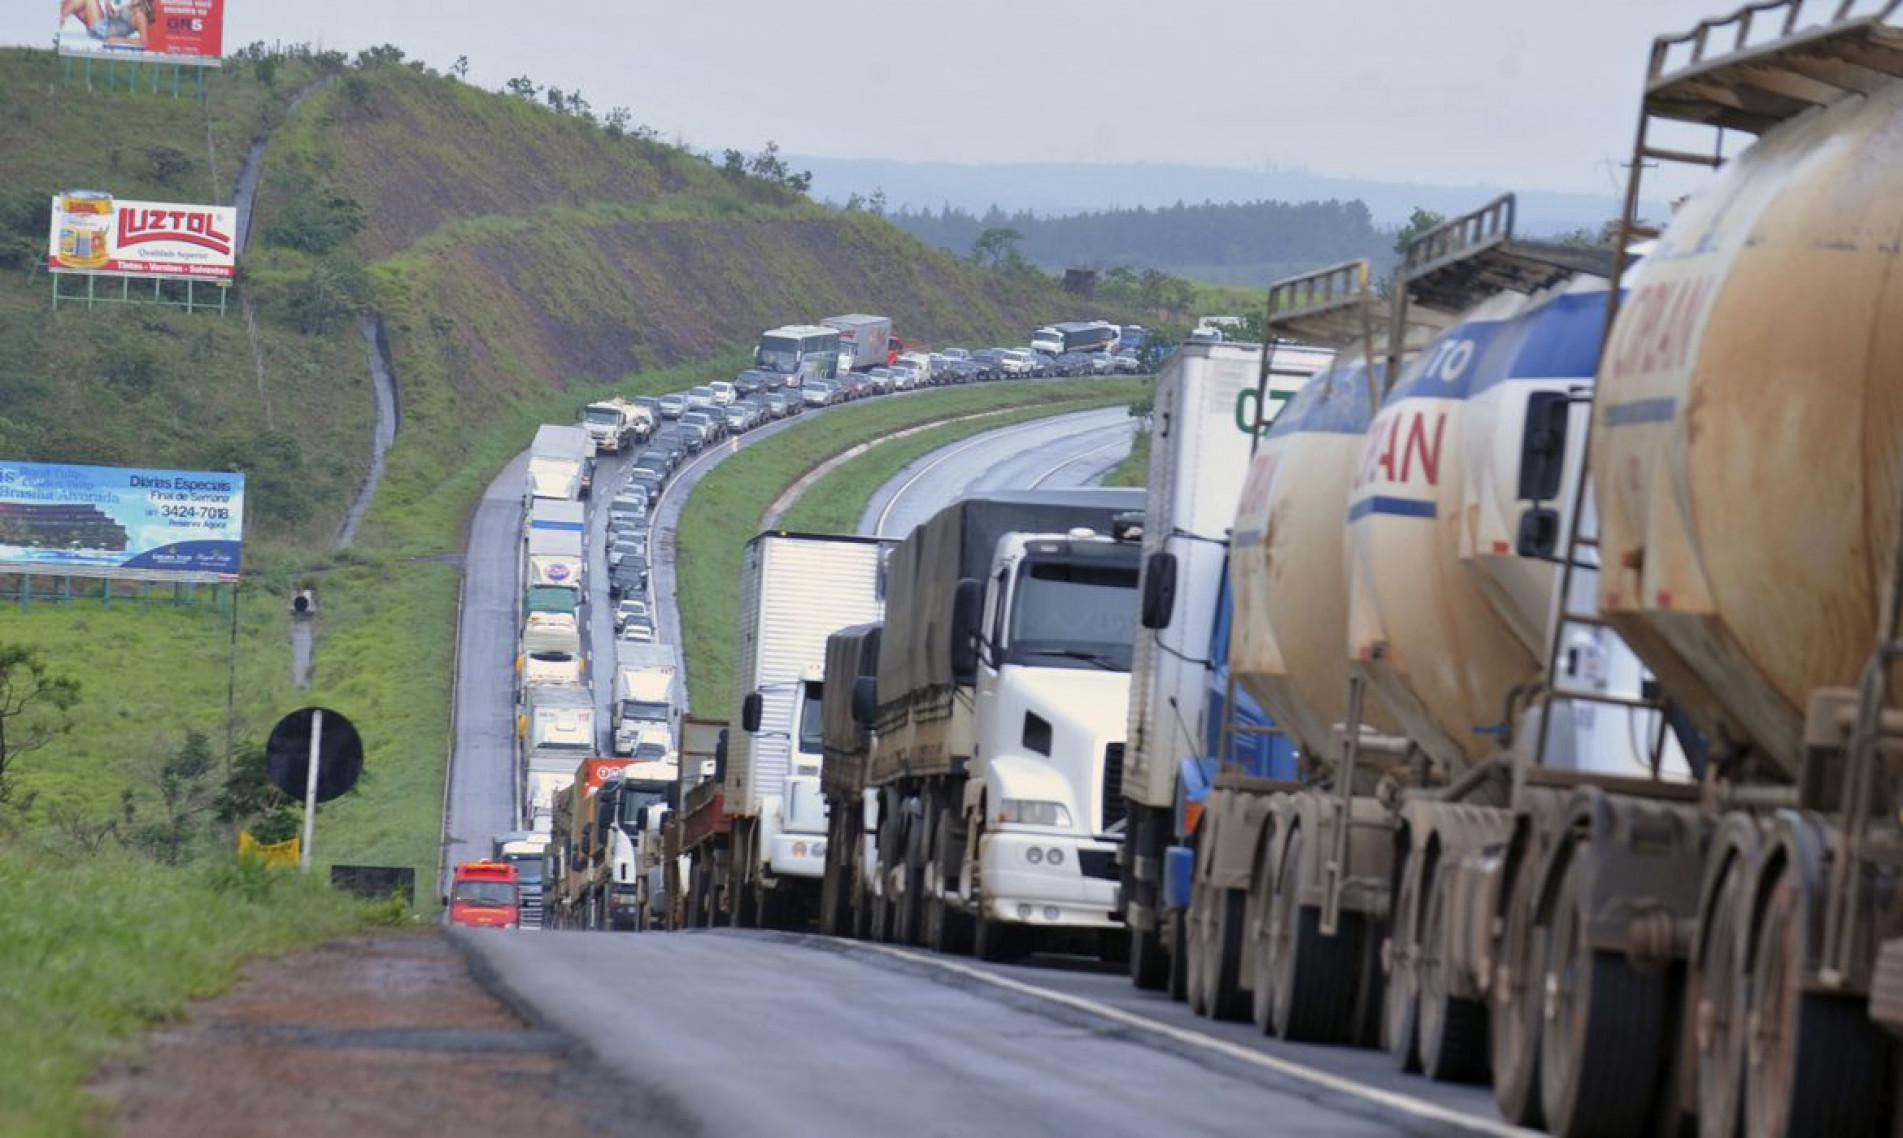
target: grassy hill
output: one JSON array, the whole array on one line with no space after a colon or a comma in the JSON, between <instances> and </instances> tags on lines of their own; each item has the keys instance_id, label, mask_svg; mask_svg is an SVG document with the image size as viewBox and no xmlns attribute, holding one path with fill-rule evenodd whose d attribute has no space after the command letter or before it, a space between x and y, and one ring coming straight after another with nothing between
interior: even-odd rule
<instances>
[{"instance_id":1,"label":"grassy hill","mask_svg":"<svg viewBox=\"0 0 1903 1138\"><path fill-rule=\"evenodd\" d=\"M28 642L85 685L76 728L21 764L31 823L97 833L131 801L140 820L156 812L155 773L190 728L207 732L223 752L229 685L237 739L258 738L281 713L310 702L338 708L359 725L368 753L365 793L326 808L318 860L432 866L445 753L457 570L433 556L454 551L475 496L540 421L569 421L588 398L669 390L735 370L761 328L840 311L886 311L915 342L1012 339L1067 307L1054 282L1031 274L988 273L924 246L875 216L829 212L779 184L721 172L703 158L633 133L427 73L384 51L356 62L308 53L227 61L205 102L69 85L47 51L0 51L0 455L19 459L245 470L252 490L238 635L217 611L35 603L30 613L0 601L0 642ZM246 147L269 134L254 222L230 313L223 317L148 306L51 307L51 279L41 270L50 195L68 187L176 201L229 201ZM328 546L367 467L374 411L359 316L382 317L400 390L401 428L356 546L340 554ZM291 690L286 602L294 585L320 587L316 682L308 693Z\"/></svg>"}]
</instances>

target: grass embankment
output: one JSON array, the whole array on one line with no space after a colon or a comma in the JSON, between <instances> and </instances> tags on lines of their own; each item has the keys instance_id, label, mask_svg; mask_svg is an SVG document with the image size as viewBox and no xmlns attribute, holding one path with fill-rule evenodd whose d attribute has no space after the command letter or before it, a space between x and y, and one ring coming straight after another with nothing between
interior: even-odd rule
<instances>
[{"instance_id":1,"label":"grass embankment","mask_svg":"<svg viewBox=\"0 0 1903 1138\"><path fill-rule=\"evenodd\" d=\"M695 486L677 536L677 597L692 706L701 715L716 717L731 712L734 635L743 548L776 498L807 471L858 444L922 423L1001 408L1044 407L1052 413L1133 400L1147 381L1133 378L1041 384L1006 384L927 392L901 399L877 400L833 410L814 422L802 424L756 444L716 468Z\"/></svg>"},{"instance_id":2,"label":"grass embankment","mask_svg":"<svg viewBox=\"0 0 1903 1138\"><path fill-rule=\"evenodd\" d=\"M1102 484L1108 487L1145 487L1148 482L1152 436L1148 430L1139 429L1134 437L1131 451L1105 475Z\"/></svg>"},{"instance_id":3,"label":"grass embankment","mask_svg":"<svg viewBox=\"0 0 1903 1138\"><path fill-rule=\"evenodd\" d=\"M95 1066L146 1024L181 1017L187 1000L220 991L236 979L239 961L249 956L343 934L362 927L370 910L308 877L234 861L179 872L131 856L74 857L71 850L34 849L18 842L0 850L0 893L9 899L0 912L0 1068L0 1133L12 1135L86 1135L94 1132L95 1107L83 1089Z\"/></svg>"},{"instance_id":4,"label":"grass embankment","mask_svg":"<svg viewBox=\"0 0 1903 1138\"><path fill-rule=\"evenodd\" d=\"M809 486L780 519L781 528L806 532L853 533L876 491L911 464L937 450L982 433L1032 420L1128 402L1122 393L1108 393L1099 398L1079 401L1076 405L1034 407L947 424L883 443L833 470Z\"/></svg>"}]
</instances>

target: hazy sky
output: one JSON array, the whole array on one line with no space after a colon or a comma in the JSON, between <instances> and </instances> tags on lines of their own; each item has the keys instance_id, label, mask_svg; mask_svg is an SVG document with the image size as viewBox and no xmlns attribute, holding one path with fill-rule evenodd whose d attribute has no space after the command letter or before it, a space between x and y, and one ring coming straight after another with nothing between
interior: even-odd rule
<instances>
[{"instance_id":1,"label":"hazy sky","mask_svg":"<svg viewBox=\"0 0 1903 1138\"><path fill-rule=\"evenodd\" d=\"M312 43L347 50L388 41L440 68L466 54L472 80L493 88L515 74L581 91L598 110L626 104L636 119L702 149L755 148L771 137L789 153L943 161L1150 161L1258 168L1271 164L1334 175L1604 192L1613 184L1609 166L1626 158L1650 39L1736 7L1736 0L1370 0L1295 3L1290 0L805 0L568 0L562 3L479 0L227 0L226 50L257 40ZM0 8L0 41L46 45L55 27L56 0L7 0Z\"/></svg>"}]
</instances>

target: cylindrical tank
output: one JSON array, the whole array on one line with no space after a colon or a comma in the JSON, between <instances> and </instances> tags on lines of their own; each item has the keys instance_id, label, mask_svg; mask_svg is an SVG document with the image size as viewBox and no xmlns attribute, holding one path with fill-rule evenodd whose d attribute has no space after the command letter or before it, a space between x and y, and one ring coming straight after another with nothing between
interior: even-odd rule
<instances>
[{"instance_id":1,"label":"cylindrical tank","mask_svg":"<svg viewBox=\"0 0 1903 1138\"><path fill-rule=\"evenodd\" d=\"M1811 690L1853 684L1873 644L1898 515L1903 425L1903 87L1895 86L1792 121L1765 135L1682 207L1646 261L1627 277L1627 295L1600 371L1592 473L1604 531L1600 608L1695 718L1722 741L1747 745L1788 776L1798 768L1802 712Z\"/></svg>"},{"instance_id":2,"label":"cylindrical tank","mask_svg":"<svg viewBox=\"0 0 1903 1138\"><path fill-rule=\"evenodd\" d=\"M1234 606L1229 662L1236 679L1293 736L1310 760L1326 765L1336 759L1330 729L1345 719L1349 662L1343 650L1347 626L1347 579L1342 559L1341 526L1357 456L1373 411L1368 368L1362 359L1343 356L1327 371L1310 380L1279 413L1255 456L1232 533L1230 569ZM1394 721L1372 702L1365 705L1364 724L1391 734Z\"/></svg>"},{"instance_id":3,"label":"cylindrical tank","mask_svg":"<svg viewBox=\"0 0 1903 1138\"><path fill-rule=\"evenodd\" d=\"M1521 445L1530 397L1539 391L1561 391L1590 384L1604 317L1605 283L1584 277L1536 295L1501 293L1483 302L1421 352L1389 393L1364 440L1349 500L1346 559L1350 575L1349 653L1355 667L1399 720L1404 734L1453 774L1497 751L1510 694L1537 681L1545 663L1546 630L1556 572L1551 564L1518 557L1514 544L1521 506L1518 496ZM1569 499L1562 491L1548 505L1562 508Z\"/></svg>"}]
</instances>

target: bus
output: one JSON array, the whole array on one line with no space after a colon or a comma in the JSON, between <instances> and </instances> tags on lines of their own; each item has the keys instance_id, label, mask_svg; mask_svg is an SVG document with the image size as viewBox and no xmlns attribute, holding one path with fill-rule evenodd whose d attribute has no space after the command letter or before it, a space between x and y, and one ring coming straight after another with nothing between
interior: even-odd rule
<instances>
[{"instance_id":1,"label":"bus","mask_svg":"<svg viewBox=\"0 0 1903 1138\"><path fill-rule=\"evenodd\" d=\"M1061 323L1036 329L1030 342L1033 349L1053 356L1069 353L1089 353L1116 350L1122 330L1117 326L1103 321Z\"/></svg>"},{"instance_id":2,"label":"bus","mask_svg":"<svg viewBox=\"0 0 1903 1138\"><path fill-rule=\"evenodd\" d=\"M449 899L449 919L452 924L466 927L517 928L520 923L519 898L519 875L517 866L508 862L484 860L456 865Z\"/></svg>"},{"instance_id":3,"label":"bus","mask_svg":"<svg viewBox=\"0 0 1903 1138\"><path fill-rule=\"evenodd\" d=\"M755 356L756 368L788 376L787 387L799 387L806 379L830 379L837 376L841 339L838 329L814 325L787 325L762 333Z\"/></svg>"}]
</instances>

